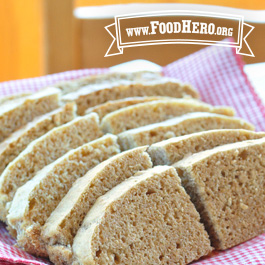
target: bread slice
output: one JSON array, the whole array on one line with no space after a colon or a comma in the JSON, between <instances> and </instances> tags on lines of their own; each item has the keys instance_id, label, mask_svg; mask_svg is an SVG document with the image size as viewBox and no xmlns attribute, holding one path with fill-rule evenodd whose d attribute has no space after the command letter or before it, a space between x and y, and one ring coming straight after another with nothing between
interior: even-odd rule
<instances>
[{"instance_id":1,"label":"bread slice","mask_svg":"<svg viewBox=\"0 0 265 265\"><path fill-rule=\"evenodd\" d=\"M101 74L88 76L86 77L76 79L69 81L65 81L55 84L54 86L60 88L63 94L65 94L70 93L76 91L82 87L93 84L100 84L104 83L106 84L119 82L125 84L130 82L128 81L133 81L137 80L141 81L146 80L152 80L161 78L161 74L159 72L143 71L140 71L136 72L130 72L126 73L120 72L112 72Z\"/></svg>"},{"instance_id":2,"label":"bread slice","mask_svg":"<svg viewBox=\"0 0 265 265\"><path fill-rule=\"evenodd\" d=\"M48 246L47 248L50 260L56 264L71 264L72 252L71 246L75 235L81 224L83 219L98 197L104 194L109 190L127 178L139 171L147 169L152 167L152 163L150 158L146 151L147 147L140 147L117 155L103 162L91 170L83 177L78 179L48 219L43 229L42 237Z\"/></svg>"},{"instance_id":3,"label":"bread slice","mask_svg":"<svg viewBox=\"0 0 265 265\"><path fill-rule=\"evenodd\" d=\"M136 128L150 124L160 122L174 117L183 115L187 113L194 112L203 112L224 113L229 115L234 113L233 109L226 107L215 107L198 101L182 99L169 99L165 100L160 100L138 104L136 105L127 107L113 112L107 115L102 119L101 126L103 132L107 132L111 133L116 134L132 129Z\"/></svg>"},{"instance_id":4,"label":"bread slice","mask_svg":"<svg viewBox=\"0 0 265 265\"><path fill-rule=\"evenodd\" d=\"M185 97L190 96L188 97L198 98L199 96L197 92L189 85L180 83L180 81L175 79L169 78L161 78L159 79L150 81L132 82L128 84L115 83L99 84L92 85L82 88L75 92L67 94L62 97L63 101L68 102L73 100L77 103L78 109L78 114L83 115L87 109L106 102L110 100L114 100L131 97L142 96L162 96L178 98Z\"/></svg>"},{"instance_id":5,"label":"bread slice","mask_svg":"<svg viewBox=\"0 0 265 265\"><path fill-rule=\"evenodd\" d=\"M18 189L12 202L7 219L9 226L17 231L17 241L18 245L28 252L40 256L48 256L45 246L41 240L41 230L47 219L55 208L71 187L75 180L85 175L86 172L101 162L120 152L117 142L117 137L113 135L106 135L68 152L63 156L41 170L29 181Z\"/></svg>"},{"instance_id":6,"label":"bread slice","mask_svg":"<svg viewBox=\"0 0 265 265\"><path fill-rule=\"evenodd\" d=\"M6 138L13 132L18 129L22 126L26 125L28 122L33 120L36 116L42 115L59 107L60 101L60 90L56 88L48 88L46 89L26 97L19 98L5 103L1 105L0 112L0 142Z\"/></svg>"},{"instance_id":7,"label":"bread slice","mask_svg":"<svg viewBox=\"0 0 265 265\"><path fill-rule=\"evenodd\" d=\"M70 150L84 144L101 136L102 134L99 128L97 113L93 113L86 116L76 118L72 121L66 124L56 128L30 143L26 149L6 167L0 178L0 218L5 222L8 209L12 200L17 189L33 177L37 172L63 155Z\"/></svg>"},{"instance_id":8,"label":"bread slice","mask_svg":"<svg viewBox=\"0 0 265 265\"><path fill-rule=\"evenodd\" d=\"M264 161L265 153L265 138L255 140L251 140L222 146L195 154L173 165L178 171L182 179L183 184L195 205L210 236L211 242L216 249L223 250L234 246L265 232L265 180L264 176L265 172L265 165Z\"/></svg>"},{"instance_id":9,"label":"bread slice","mask_svg":"<svg viewBox=\"0 0 265 265\"><path fill-rule=\"evenodd\" d=\"M53 111L43 115L35 118L34 120L13 133L0 144L0 176L4 170L9 163L14 159L26 148L29 143L43 135L52 129L59 126L64 124L72 120L76 117L76 107L75 103L67 103L66 105Z\"/></svg>"},{"instance_id":10,"label":"bread slice","mask_svg":"<svg viewBox=\"0 0 265 265\"><path fill-rule=\"evenodd\" d=\"M173 167L163 166L159 166L137 174L123 182L98 199L85 218L83 223L76 236L73 244L74 260L74 264L81 264L85 265L92 264L171 264L186 264L198 259L202 256L209 254L212 250L208 236L203 226L200 222L200 217L190 199L181 185L180 179Z\"/></svg>"},{"instance_id":11,"label":"bread slice","mask_svg":"<svg viewBox=\"0 0 265 265\"><path fill-rule=\"evenodd\" d=\"M5 96L1 98L0 99L0 104L6 103L6 102L20 98L31 95L33 93L29 92L22 92L24 93L20 93L11 95Z\"/></svg>"},{"instance_id":12,"label":"bread slice","mask_svg":"<svg viewBox=\"0 0 265 265\"><path fill-rule=\"evenodd\" d=\"M152 159L154 165L171 165L188 156L195 153L206 150L214 148L214 147L230 143L233 143L247 140L258 139L265 137L265 132L259 132L261 133L240 129L221 129L217 130L213 130L195 133L182 136L176 137L156 143L152 145L148 148L148 152Z\"/></svg>"},{"instance_id":13,"label":"bread slice","mask_svg":"<svg viewBox=\"0 0 265 265\"><path fill-rule=\"evenodd\" d=\"M167 97L160 97L156 96L158 97L131 97L117 100L109 101L105 103L98 105L94 107L87 109L85 113L88 114L92 112L96 112L99 116L100 120L105 116L110 113L119 109L133 105L141 103L159 100L163 99L167 99Z\"/></svg>"},{"instance_id":14,"label":"bread slice","mask_svg":"<svg viewBox=\"0 0 265 265\"><path fill-rule=\"evenodd\" d=\"M174 137L202 131L210 130L215 129L239 129L254 130L254 126L244 120L211 113L201 112L195 112L161 122L126 131L118 135L118 141L121 146L122 150L127 150L139 146L146 145L150 145L154 143Z\"/></svg>"}]
</instances>

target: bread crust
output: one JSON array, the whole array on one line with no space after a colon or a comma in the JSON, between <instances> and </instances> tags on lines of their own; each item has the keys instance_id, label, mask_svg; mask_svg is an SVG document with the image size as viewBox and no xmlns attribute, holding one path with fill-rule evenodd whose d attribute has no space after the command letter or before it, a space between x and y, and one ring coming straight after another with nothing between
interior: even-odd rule
<instances>
[{"instance_id":1,"label":"bread crust","mask_svg":"<svg viewBox=\"0 0 265 265\"><path fill-rule=\"evenodd\" d=\"M108 83L96 84L83 87L75 92L63 95L62 99L64 102L75 101L78 107L78 114L83 115L87 109L106 102L110 100L114 100L126 98L130 97L145 96L158 96L178 98L188 97L197 99L199 95L196 90L189 85L181 83L179 80L171 78L160 78L154 80L129 82L121 83Z\"/></svg>"},{"instance_id":2,"label":"bread crust","mask_svg":"<svg viewBox=\"0 0 265 265\"><path fill-rule=\"evenodd\" d=\"M12 200L17 189L33 177L40 169L54 161L72 149L84 144L101 136L102 134L99 128L99 120L96 112L83 117L78 117L66 124L59 127L55 128L39 138L30 143L25 150L8 165L0 177L0 219L6 222L6 216Z\"/></svg>"},{"instance_id":3,"label":"bread crust","mask_svg":"<svg viewBox=\"0 0 265 265\"><path fill-rule=\"evenodd\" d=\"M66 195L59 204L56 209L47 220L42 233L42 237L48 246L48 251L51 261L57 264L66 264L65 262L64 252L70 253L72 245L73 239L82 222L83 219L98 197L104 194L113 187L140 170L142 170L153 167L150 157L146 152L147 147L145 146L121 153L103 162L91 170L83 177L78 179ZM58 251L61 250L62 252L59 256ZM66 263L71 264L71 259Z\"/></svg>"},{"instance_id":4,"label":"bread crust","mask_svg":"<svg viewBox=\"0 0 265 265\"><path fill-rule=\"evenodd\" d=\"M111 100L107 102L87 109L85 113L88 114L92 112L96 112L99 116L100 120L105 116L110 113L119 109L130 106L135 105L141 103L147 102L164 99L166 99L169 97L155 97L149 96L151 97L130 97L122 99L115 100Z\"/></svg>"},{"instance_id":5,"label":"bread crust","mask_svg":"<svg viewBox=\"0 0 265 265\"><path fill-rule=\"evenodd\" d=\"M240 129L222 129L218 130L212 130L200 132L172 138L156 143L152 145L148 148L148 152L152 159L154 165L171 165L179 161L184 158L201 151L208 150L221 145L243 141L247 140L258 139L265 137L265 133L261 132L256 132Z\"/></svg>"},{"instance_id":6,"label":"bread crust","mask_svg":"<svg viewBox=\"0 0 265 265\"><path fill-rule=\"evenodd\" d=\"M11 228L16 230L18 245L28 252L35 255L47 257L48 256L44 242L41 239L41 230L47 219L71 187L75 180L83 176L89 170L101 162L120 152L117 142L117 137L113 135L107 135L90 142L70 151L52 163L41 170L29 181L22 186L17 190L11 205L7 219L8 223Z\"/></svg>"},{"instance_id":7,"label":"bread crust","mask_svg":"<svg viewBox=\"0 0 265 265\"><path fill-rule=\"evenodd\" d=\"M48 113L41 116L35 118L34 120L13 133L0 144L0 176L8 164L18 156L27 146L31 142L36 139L40 137L52 129L59 126L64 124L72 120L76 117L76 103L68 103L60 108Z\"/></svg>"},{"instance_id":8,"label":"bread crust","mask_svg":"<svg viewBox=\"0 0 265 265\"><path fill-rule=\"evenodd\" d=\"M64 81L56 84L54 86L58 88L62 91L62 94L67 94L73 92L74 92L85 86L92 85L92 84L113 83L119 83L123 84L125 83L129 83L129 81L132 81L139 80L137 81L152 80L161 78L161 73L157 72L145 71L138 71L136 72L130 72L126 73L120 72L111 72L100 74L87 76L87 77L78 78L73 80L68 81Z\"/></svg>"},{"instance_id":9,"label":"bread crust","mask_svg":"<svg viewBox=\"0 0 265 265\"><path fill-rule=\"evenodd\" d=\"M167 120L163 122L153 124L126 131L118 135L118 140L122 150L127 150L138 146L145 145L149 145L178 136L186 135L191 133L205 131L215 129L239 129L254 130L254 126L251 124L241 119L226 116L212 113L202 112L195 112L193 113L189 113L182 116Z\"/></svg>"},{"instance_id":10,"label":"bread crust","mask_svg":"<svg viewBox=\"0 0 265 265\"><path fill-rule=\"evenodd\" d=\"M38 92L34 94L9 101L7 101L1 105L0 112L0 142L6 138L12 133L21 127L25 125L36 117L42 115L55 109L60 106L60 90L56 88L45 88L47 89Z\"/></svg>"},{"instance_id":11,"label":"bread crust","mask_svg":"<svg viewBox=\"0 0 265 265\"><path fill-rule=\"evenodd\" d=\"M264 175L265 138L250 140L221 146L208 150L200 152L180 161L173 165L177 170L182 180L183 185L190 196L198 211L209 235L213 246L217 249L222 250L232 247L250 239L260 234L265 232L265 227L264 223L265 217L265 192L263 188L265 184Z\"/></svg>"},{"instance_id":12,"label":"bread crust","mask_svg":"<svg viewBox=\"0 0 265 265\"><path fill-rule=\"evenodd\" d=\"M109 132L109 133L118 134L124 131L140 127L150 124L161 122L175 117L183 115L187 113L195 112L199 112L218 113L223 112L230 115L231 108L223 107L214 107L196 100L179 99L175 99L167 99L141 103L131 106L120 109L108 114L102 119L101 124L102 131L106 133Z\"/></svg>"},{"instance_id":13,"label":"bread crust","mask_svg":"<svg viewBox=\"0 0 265 265\"><path fill-rule=\"evenodd\" d=\"M74 240L73 246L74 260L73 264L94 264L98 265L105 264L113 264L117 263L124 264L186 264L191 262L208 253L212 250L208 236L203 226L199 221L200 217L185 191L181 186L179 177L173 167L163 166L158 166L146 171L140 172L115 187L98 199L85 218Z\"/></svg>"}]
</instances>

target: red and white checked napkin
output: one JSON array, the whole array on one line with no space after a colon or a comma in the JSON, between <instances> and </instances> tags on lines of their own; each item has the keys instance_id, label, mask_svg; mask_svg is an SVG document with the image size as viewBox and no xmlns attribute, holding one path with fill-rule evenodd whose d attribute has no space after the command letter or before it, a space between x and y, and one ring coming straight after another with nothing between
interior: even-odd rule
<instances>
[{"instance_id":1,"label":"red and white checked napkin","mask_svg":"<svg viewBox=\"0 0 265 265\"><path fill-rule=\"evenodd\" d=\"M234 48L222 47L208 47L170 64L163 68L163 73L165 76L174 77L186 82L190 83L199 90L202 100L213 105L228 105L235 108L238 116L248 120L256 126L257 131L265 131L265 108L255 92L243 70L243 63L239 55L237 55ZM258 265L265 264L265 233L247 242L226 251L219 252L215 252L210 256L195 263L202 265L226 265L230 264L237 265L247 265L245 264ZM27 91L36 91L41 88L63 80L68 80L93 74L107 72L109 69L84 69L82 70L72 71L35 78L0 83L0 96L12 94ZM0 265L8 265L10 262L15 263L41 265L50 263L46 260L37 258L13 246L15 240L10 237L7 232L4 225L0 223Z\"/></svg>"}]
</instances>

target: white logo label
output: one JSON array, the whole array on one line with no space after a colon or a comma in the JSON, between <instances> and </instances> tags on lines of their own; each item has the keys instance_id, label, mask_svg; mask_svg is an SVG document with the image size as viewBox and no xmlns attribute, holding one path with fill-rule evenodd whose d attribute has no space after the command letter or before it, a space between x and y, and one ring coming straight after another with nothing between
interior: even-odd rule
<instances>
[{"instance_id":1,"label":"white logo label","mask_svg":"<svg viewBox=\"0 0 265 265\"><path fill-rule=\"evenodd\" d=\"M150 12L144 13L123 15L114 17L116 22L105 27L105 28L112 37L113 41L104 57L122 54L124 48L140 46L168 44L189 44L210 45L235 47L238 54L255 57L246 40L247 36L250 34L254 27L244 22L243 16L215 13L178 10L176 11ZM227 37L231 37L230 41L222 41ZM242 52L242 48L244 48L245 53Z\"/></svg>"}]
</instances>

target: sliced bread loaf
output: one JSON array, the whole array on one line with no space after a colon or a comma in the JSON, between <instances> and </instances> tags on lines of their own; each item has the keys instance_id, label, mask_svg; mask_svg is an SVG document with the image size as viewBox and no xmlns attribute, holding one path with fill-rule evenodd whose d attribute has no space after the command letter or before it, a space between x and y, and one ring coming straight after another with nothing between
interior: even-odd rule
<instances>
[{"instance_id":1,"label":"sliced bread loaf","mask_svg":"<svg viewBox=\"0 0 265 265\"><path fill-rule=\"evenodd\" d=\"M96 112L99 116L100 120L105 116L110 113L119 109L133 105L146 102L154 101L162 99L166 99L166 97L160 97L156 96L158 97L133 97L116 100L110 101L107 102L88 109L87 109L85 113L88 114L92 112Z\"/></svg>"},{"instance_id":2,"label":"sliced bread loaf","mask_svg":"<svg viewBox=\"0 0 265 265\"><path fill-rule=\"evenodd\" d=\"M48 88L46 89L31 95L13 100L7 101L1 105L0 112L0 142L4 140L7 137L13 132L22 126L26 125L28 122L33 120L36 116L42 115L59 107L60 101L60 90L56 88Z\"/></svg>"},{"instance_id":3,"label":"sliced bread loaf","mask_svg":"<svg viewBox=\"0 0 265 265\"><path fill-rule=\"evenodd\" d=\"M73 100L77 103L78 109L78 114L83 115L87 109L106 102L110 100L122 99L123 98L139 96L162 96L179 98L188 96L198 98L198 93L189 85L180 83L179 80L166 78L161 78L156 80L150 81L132 82L129 84L112 83L91 85L83 88L75 92L67 94L62 97L65 102L73 101Z\"/></svg>"},{"instance_id":4,"label":"sliced bread loaf","mask_svg":"<svg viewBox=\"0 0 265 265\"><path fill-rule=\"evenodd\" d=\"M116 134L132 129L151 124L160 122L174 117L183 115L187 113L194 112L209 112L233 115L234 111L230 108L226 107L214 107L210 105L197 101L193 100L179 99L168 99L164 100L160 100L149 102L137 104L133 106L126 107L119 110L113 112L107 115L102 119L101 126L103 132Z\"/></svg>"},{"instance_id":5,"label":"sliced bread loaf","mask_svg":"<svg viewBox=\"0 0 265 265\"><path fill-rule=\"evenodd\" d=\"M33 93L27 92L29 93L25 92L24 93L20 93L6 96L0 98L0 104L6 103L6 102L20 98L27 96L28 96Z\"/></svg>"},{"instance_id":6,"label":"sliced bread loaf","mask_svg":"<svg viewBox=\"0 0 265 265\"><path fill-rule=\"evenodd\" d=\"M103 162L89 171L84 177L80 178L74 183L72 187L49 218L44 226L42 236L44 240L47 244L47 248L51 261L57 264L71 264L72 252L71 246L76 233L82 223L83 219L98 197L104 194L109 190L127 178L133 175L138 171L147 169L152 167L152 163L150 158L146 151L147 147L140 147L117 155Z\"/></svg>"},{"instance_id":7,"label":"sliced bread loaf","mask_svg":"<svg viewBox=\"0 0 265 265\"><path fill-rule=\"evenodd\" d=\"M60 108L48 113L41 116L35 118L34 120L13 133L0 144L0 176L4 170L9 163L19 155L27 146L31 142L49 131L54 128L64 124L72 120L76 117L76 107L75 103L68 103Z\"/></svg>"},{"instance_id":8,"label":"sliced bread loaf","mask_svg":"<svg viewBox=\"0 0 265 265\"><path fill-rule=\"evenodd\" d=\"M195 153L206 150L214 148L214 147L230 143L233 143L248 140L257 139L265 137L265 132L259 132L261 133L240 129L221 129L217 130L213 130L195 133L182 136L176 137L156 143L152 145L148 148L148 152L152 159L154 165L171 165L188 156Z\"/></svg>"},{"instance_id":9,"label":"sliced bread loaf","mask_svg":"<svg viewBox=\"0 0 265 265\"><path fill-rule=\"evenodd\" d=\"M119 82L125 84L130 82L128 81L133 81L137 80L141 81L146 80L152 80L156 79L161 78L161 74L157 72L145 71L139 71L137 72L130 72L126 73L120 72L112 72L103 74L93 75L69 81L66 81L55 84L54 86L60 88L63 94L65 94L70 93L76 91L82 87L93 84L100 84L104 83L106 84Z\"/></svg>"},{"instance_id":10,"label":"sliced bread loaf","mask_svg":"<svg viewBox=\"0 0 265 265\"><path fill-rule=\"evenodd\" d=\"M202 131L210 130L215 129L239 129L254 130L254 126L245 121L241 119L229 117L212 113L194 112L162 122L145 126L138 128L126 131L118 135L119 144L121 145L122 150L127 150L139 146L146 145L150 145L154 143L174 137Z\"/></svg>"},{"instance_id":11,"label":"sliced bread loaf","mask_svg":"<svg viewBox=\"0 0 265 265\"><path fill-rule=\"evenodd\" d=\"M45 166L56 160L70 150L99 137L102 135L99 128L99 120L96 112L83 117L78 117L66 124L59 127L55 128L39 138L30 143L25 150L8 165L0 177L0 218L5 221L10 202L13 198L17 189L29 180L40 170Z\"/></svg>"},{"instance_id":12,"label":"sliced bread loaf","mask_svg":"<svg viewBox=\"0 0 265 265\"><path fill-rule=\"evenodd\" d=\"M17 232L17 241L18 245L28 252L40 256L48 256L46 248L41 239L41 230L47 219L70 188L75 180L85 175L86 172L101 162L120 152L117 142L117 137L113 135L106 135L68 152L64 155L38 172L32 179L18 189L13 200L7 217L8 225Z\"/></svg>"},{"instance_id":13,"label":"sliced bread loaf","mask_svg":"<svg viewBox=\"0 0 265 265\"><path fill-rule=\"evenodd\" d=\"M193 155L173 165L178 171L184 186L191 198L201 216L201 219L209 233L212 245L217 249L227 249L265 232L265 180L264 176L265 172L265 138L252 140L220 146L213 149L201 152Z\"/></svg>"},{"instance_id":14,"label":"sliced bread loaf","mask_svg":"<svg viewBox=\"0 0 265 265\"><path fill-rule=\"evenodd\" d=\"M200 222L200 217L190 199L181 185L180 179L173 167L164 166L160 166L139 173L123 182L98 199L85 218L83 223L76 236L73 244L74 260L74 264L93 265L112 264L186 264L198 259L202 256L209 254L212 250L208 236L203 226Z\"/></svg>"}]
</instances>

